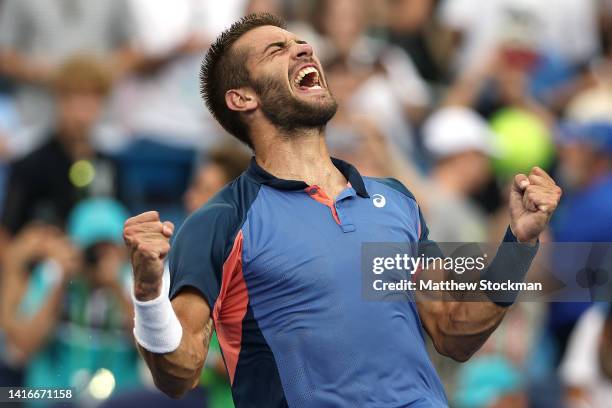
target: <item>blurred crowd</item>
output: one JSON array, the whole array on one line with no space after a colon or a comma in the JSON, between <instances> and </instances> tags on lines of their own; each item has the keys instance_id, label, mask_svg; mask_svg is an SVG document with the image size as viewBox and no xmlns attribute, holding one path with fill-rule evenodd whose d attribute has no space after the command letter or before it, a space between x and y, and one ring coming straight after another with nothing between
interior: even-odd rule
<instances>
[{"instance_id":1,"label":"blurred crowd","mask_svg":"<svg viewBox=\"0 0 612 408\"><path fill-rule=\"evenodd\" d=\"M223 132L205 108L199 93L198 74L205 50L222 29L246 13L266 11L286 17L290 29L312 44L324 67L330 88L341 108L326 130L333 155L353 163L363 175L398 178L415 194L428 222L431 238L443 242L499 242L509 221L505 203L513 175L540 165L565 189L562 203L541 242L612 242L612 0L591 0L173 0L0 0L0 386L74 387L80 391L79 406L131 407L136 405L231 408L226 374L218 346L213 340L200 385L182 401L172 401L157 392L136 351L131 333L132 315L129 260L122 242L122 224L128 216L154 208L177 225L247 167L252 153ZM452 408L556 407L612 407L612 312L607 304L583 303L518 303L492 337L468 363L458 364L431 353L446 388Z\"/></svg>"}]
</instances>

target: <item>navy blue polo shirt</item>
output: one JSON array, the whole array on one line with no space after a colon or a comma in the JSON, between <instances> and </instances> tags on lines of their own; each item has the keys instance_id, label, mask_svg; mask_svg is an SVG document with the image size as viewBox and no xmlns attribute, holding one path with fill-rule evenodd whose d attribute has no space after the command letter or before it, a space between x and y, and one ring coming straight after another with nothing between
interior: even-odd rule
<instances>
[{"instance_id":1,"label":"navy blue polo shirt","mask_svg":"<svg viewBox=\"0 0 612 408\"><path fill-rule=\"evenodd\" d=\"M413 195L396 180L362 177L352 165L336 159L332 161L348 181L347 187L333 201L317 186L310 186L302 181L281 180L264 171L253 159L247 171L227 186L202 208L189 217L177 233L170 256L171 298L187 285L197 289L210 305L214 324L232 385L233 396L237 407L447 407L443 388L428 356L421 322L414 302L373 302L362 299L361 247L364 242L415 242L427 239L427 229Z\"/></svg>"}]
</instances>

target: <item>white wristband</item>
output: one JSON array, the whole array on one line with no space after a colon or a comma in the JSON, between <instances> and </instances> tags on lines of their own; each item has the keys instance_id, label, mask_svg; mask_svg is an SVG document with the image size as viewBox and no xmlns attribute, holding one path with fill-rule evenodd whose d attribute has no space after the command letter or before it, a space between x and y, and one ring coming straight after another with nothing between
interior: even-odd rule
<instances>
[{"instance_id":1,"label":"white wristband","mask_svg":"<svg viewBox=\"0 0 612 408\"><path fill-rule=\"evenodd\" d=\"M160 354L172 352L178 348L182 337L182 327L172 307L168 294L168 284L164 278L160 297L149 301L138 301L132 293L134 305L135 317L134 335L137 341L142 347L151 352Z\"/></svg>"}]
</instances>

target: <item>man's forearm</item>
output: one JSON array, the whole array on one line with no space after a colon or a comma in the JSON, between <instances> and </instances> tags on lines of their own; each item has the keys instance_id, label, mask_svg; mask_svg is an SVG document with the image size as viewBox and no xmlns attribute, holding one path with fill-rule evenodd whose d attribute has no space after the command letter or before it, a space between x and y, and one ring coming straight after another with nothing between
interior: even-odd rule
<instances>
[{"instance_id":1,"label":"man's forearm","mask_svg":"<svg viewBox=\"0 0 612 408\"><path fill-rule=\"evenodd\" d=\"M135 278L134 285L134 295L137 300L142 301L148 301L156 298L160 296L162 289L163 283L161 278L153 282L145 281L141 279Z\"/></svg>"},{"instance_id":2,"label":"man's forearm","mask_svg":"<svg viewBox=\"0 0 612 408\"><path fill-rule=\"evenodd\" d=\"M417 293L419 311L425 327L439 352L458 361L465 361L470 358L473 353L477 351L501 322L508 308L515 300L519 292L504 293L488 292L477 295L473 293L461 292L459 300L456 293L452 297L446 292L442 292L440 297L433 298L424 293ZM531 245L518 242L509 228L495 257L489 266L479 278L498 282L508 279L522 282L538 249L538 245ZM438 274L438 279L449 279L448 275L441 271L427 271L430 279ZM441 251L438 256L442 256Z\"/></svg>"},{"instance_id":3,"label":"man's forearm","mask_svg":"<svg viewBox=\"0 0 612 408\"><path fill-rule=\"evenodd\" d=\"M437 350L442 354L462 362L468 360L485 342L501 322L508 308L501 307L491 302L445 302L446 311L437 322L437 335L434 341Z\"/></svg>"},{"instance_id":4,"label":"man's forearm","mask_svg":"<svg viewBox=\"0 0 612 408\"><path fill-rule=\"evenodd\" d=\"M198 384L201 371L205 361L206 357L212 329L212 320L203 332L193 335L184 335L178 348L174 352L161 354L151 352L140 345L138 347L152 374L156 387L172 398L179 398Z\"/></svg>"},{"instance_id":5,"label":"man's forearm","mask_svg":"<svg viewBox=\"0 0 612 408\"><path fill-rule=\"evenodd\" d=\"M160 354L153 353L138 345L139 350L150 370L157 388L172 398L179 398L192 389L197 385L206 355L205 351L200 353L193 351L181 347L172 353Z\"/></svg>"}]
</instances>

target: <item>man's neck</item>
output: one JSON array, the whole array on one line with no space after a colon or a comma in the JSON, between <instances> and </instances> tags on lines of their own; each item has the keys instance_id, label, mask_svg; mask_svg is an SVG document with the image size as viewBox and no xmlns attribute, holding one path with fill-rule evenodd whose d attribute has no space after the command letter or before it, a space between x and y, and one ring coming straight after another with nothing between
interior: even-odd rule
<instances>
[{"instance_id":1,"label":"man's neck","mask_svg":"<svg viewBox=\"0 0 612 408\"><path fill-rule=\"evenodd\" d=\"M332 162L329 154L322 129L308 129L306 130L299 130L289 135L276 132L271 132L255 146L257 163L268 172L278 178L292 180L301 180L310 185L319 185L331 199L346 188L347 180Z\"/></svg>"}]
</instances>

